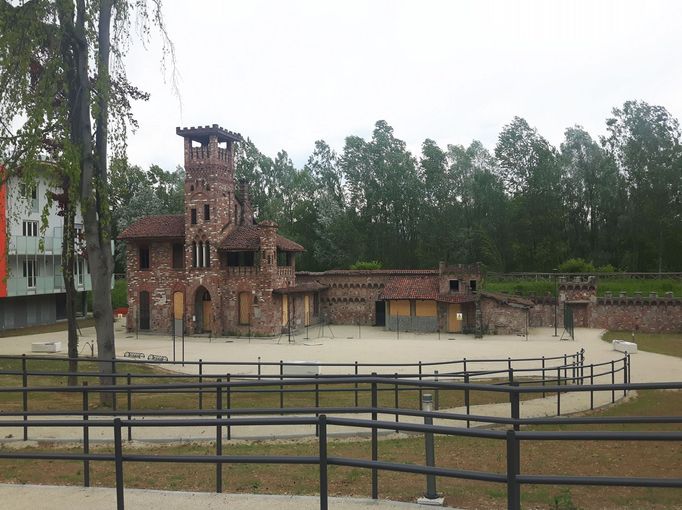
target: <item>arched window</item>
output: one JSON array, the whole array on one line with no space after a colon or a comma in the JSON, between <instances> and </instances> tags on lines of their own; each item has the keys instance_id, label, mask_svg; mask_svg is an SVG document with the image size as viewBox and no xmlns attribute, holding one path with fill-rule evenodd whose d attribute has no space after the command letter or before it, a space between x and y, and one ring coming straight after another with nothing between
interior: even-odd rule
<instances>
[{"instance_id":1,"label":"arched window","mask_svg":"<svg viewBox=\"0 0 682 510\"><path fill-rule=\"evenodd\" d=\"M197 267L198 261L198 256L197 244L196 242L192 242L192 265L193 267Z\"/></svg>"},{"instance_id":2,"label":"arched window","mask_svg":"<svg viewBox=\"0 0 682 510\"><path fill-rule=\"evenodd\" d=\"M205 241L204 244L204 267L210 267L210 246L209 241Z\"/></svg>"}]
</instances>

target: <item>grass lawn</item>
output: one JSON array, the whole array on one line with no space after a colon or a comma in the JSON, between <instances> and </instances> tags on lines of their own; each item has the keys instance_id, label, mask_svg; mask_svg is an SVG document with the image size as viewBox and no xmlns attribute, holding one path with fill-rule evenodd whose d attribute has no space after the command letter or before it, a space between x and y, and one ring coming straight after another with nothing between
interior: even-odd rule
<instances>
[{"instance_id":1,"label":"grass lawn","mask_svg":"<svg viewBox=\"0 0 682 510\"><path fill-rule=\"evenodd\" d=\"M196 393L168 392L134 393L132 397L132 408L137 410L158 409L199 409L199 401ZM280 407L279 384L255 388L241 388L231 390L230 400L232 408L276 408ZM130 373L132 384L161 384L197 382L197 377L183 376L174 378L160 377L174 374L154 365L123 363L118 366L118 372L122 374ZM67 372L67 362L59 360L29 360L27 366L28 372L40 372L48 375L29 376L29 387L51 387L66 386L66 377L49 373ZM48 393L32 392L29 396L29 410L82 410L81 394L65 392ZM319 406L350 407L355 406L355 387L350 384L340 385L324 385L320 384ZM315 407L315 384L291 387L284 397L284 407ZM13 372L22 370L20 360L0 359L0 387L21 387L22 382L21 375L2 375L2 371ZM438 398L441 409L465 406L464 390L439 390ZM470 405L507 402L509 397L505 393L471 390L470 395ZM416 389L399 389L397 408L418 409L420 404L420 392ZM378 387L378 404L383 407L396 407L395 385L381 383ZM21 393L12 392L0 393L0 409L7 411L20 411L22 407ZM358 384L358 406L367 406L371 405L370 385ZM97 372L96 362L82 360L79 364L79 372ZM204 394L204 408L215 408L215 392ZM94 389L99 382L96 376L79 377L79 384L87 380L89 387ZM119 408L125 408L127 401L125 393L118 396ZM98 404L96 394L90 398L90 407L95 410ZM538 398L533 394L523 394L522 399ZM205 383L216 379L204 376ZM119 384L126 385L126 379L119 379ZM484 383L493 381L479 380L475 382ZM143 379L134 375L147 375Z\"/></svg>"},{"instance_id":2,"label":"grass lawn","mask_svg":"<svg viewBox=\"0 0 682 510\"><path fill-rule=\"evenodd\" d=\"M603 441L578 444L572 441L522 442L521 473L599 476L615 475L645 477L676 477L682 470L682 443L637 442L621 443ZM681 490L595 487L526 486L522 490L523 508L554 509L669 509L682 508ZM223 466L224 492L279 494L317 494L319 472L316 466L277 466L238 464ZM213 491L215 486L215 466L202 464L191 466L167 463L127 463L124 467L126 487L174 490ZM503 441L436 436L437 466L503 473L505 469L505 445ZM73 461L31 461L1 460L0 478L3 482L80 485L82 481L82 463ZM506 509L505 485L438 478L438 490L444 494L448 504L465 508ZM602 415L640 415L657 416L682 414L682 392L649 391L630 401L592 413ZM224 442L225 455L317 455L317 444L313 440L290 441ZM381 498L413 502L425 489L424 476L397 473L379 472L379 493ZM370 472L366 469L329 467L329 486L331 495L368 497L370 493ZM423 464L424 446L422 437L382 439L379 443L379 459L394 462ZM214 444L209 442L203 444L123 447L130 454L170 455L208 455L214 453ZM368 459L370 454L369 440L363 439L331 439L328 455ZM92 480L96 486L114 486L113 464L91 462ZM678 425L622 426L592 426L598 430L680 430ZM45 443L25 451L80 451ZM96 453L111 451L109 447L96 447ZM585 426L563 426L562 429L585 429Z\"/></svg>"},{"instance_id":3,"label":"grass lawn","mask_svg":"<svg viewBox=\"0 0 682 510\"><path fill-rule=\"evenodd\" d=\"M63 320L55 323L42 325L31 326L23 328L0 330L0 338L19 336L32 335L36 334L63 331L67 331L67 321ZM76 320L80 328L94 327L95 323L94 318L85 318Z\"/></svg>"},{"instance_id":4,"label":"grass lawn","mask_svg":"<svg viewBox=\"0 0 682 510\"><path fill-rule=\"evenodd\" d=\"M644 333L636 332L635 339L639 350L680 357L682 357L682 333ZM611 343L612 340L617 339L632 341L632 331L608 331L601 337L605 341Z\"/></svg>"}]
</instances>

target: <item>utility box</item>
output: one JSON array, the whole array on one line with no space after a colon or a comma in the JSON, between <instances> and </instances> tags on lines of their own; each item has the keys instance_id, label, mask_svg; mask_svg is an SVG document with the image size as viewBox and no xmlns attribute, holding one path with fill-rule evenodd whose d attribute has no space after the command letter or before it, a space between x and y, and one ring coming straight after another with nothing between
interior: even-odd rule
<instances>
[{"instance_id":1,"label":"utility box","mask_svg":"<svg viewBox=\"0 0 682 510\"><path fill-rule=\"evenodd\" d=\"M613 350L629 354L637 353L638 348L636 343L617 339L612 341Z\"/></svg>"},{"instance_id":2,"label":"utility box","mask_svg":"<svg viewBox=\"0 0 682 510\"><path fill-rule=\"evenodd\" d=\"M282 374L285 376L314 376L320 374L319 366L317 361L287 361L283 363L282 370Z\"/></svg>"},{"instance_id":3,"label":"utility box","mask_svg":"<svg viewBox=\"0 0 682 510\"><path fill-rule=\"evenodd\" d=\"M31 344L31 348L32 352L53 353L60 352L62 348L62 342L58 341L51 342L35 342Z\"/></svg>"}]
</instances>

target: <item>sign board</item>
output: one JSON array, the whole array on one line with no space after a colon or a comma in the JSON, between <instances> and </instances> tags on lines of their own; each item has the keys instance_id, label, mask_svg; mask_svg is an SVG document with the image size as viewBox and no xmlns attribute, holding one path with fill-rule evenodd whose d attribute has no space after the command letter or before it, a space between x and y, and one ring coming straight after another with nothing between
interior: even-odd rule
<instances>
[{"instance_id":1,"label":"sign board","mask_svg":"<svg viewBox=\"0 0 682 510\"><path fill-rule=\"evenodd\" d=\"M463 314L461 313L457 313L456 318L457 316L457 320L463 320Z\"/></svg>"}]
</instances>

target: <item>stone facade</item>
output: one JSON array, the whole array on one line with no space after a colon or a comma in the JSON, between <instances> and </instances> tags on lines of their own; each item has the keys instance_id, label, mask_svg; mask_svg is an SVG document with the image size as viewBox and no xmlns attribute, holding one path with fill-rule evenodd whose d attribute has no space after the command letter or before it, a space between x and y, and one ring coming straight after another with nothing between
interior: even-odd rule
<instances>
[{"instance_id":1,"label":"stone facade","mask_svg":"<svg viewBox=\"0 0 682 510\"><path fill-rule=\"evenodd\" d=\"M281 333L283 324L301 322L301 316L311 320L311 310L305 313L296 304L299 298L290 298L289 292L297 293L294 254L303 248L277 234L277 225L267 221L255 224L246 183L240 183L238 196L234 175L234 144L241 140L240 136L213 125L204 127L176 130L184 139L185 169L185 210L183 216L162 216L143 218L124 231L121 236L127 243L126 259L129 311L127 322L128 329L195 334L199 333L271 335ZM314 288L308 294L308 304L316 299ZM290 307L282 303L283 299L291 300ZM283 317L286 310L291 318Z\"/></svg>"}]
</instances>

